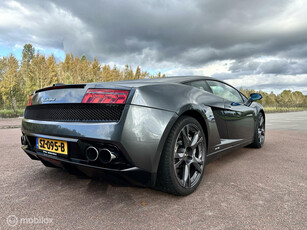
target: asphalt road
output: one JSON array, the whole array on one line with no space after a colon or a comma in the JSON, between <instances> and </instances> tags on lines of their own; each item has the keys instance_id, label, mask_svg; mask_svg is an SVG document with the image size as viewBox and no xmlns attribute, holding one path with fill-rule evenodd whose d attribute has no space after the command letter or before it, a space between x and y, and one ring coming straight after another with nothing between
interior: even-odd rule
<instances>
[{"instance_id":1,"label":"asphalt road","mask_svg":"<svg viewBox=\"0 0 307 230\"><path fill-rule=\"evenodd\" d=\"M204 178L197 191L188 197L177 197L150 189L119 185L112 185L106 182L72 175L62 170L46 168L39 162L30 160L20 148L20 130L15 128L5 129L0 127L0 153L1 157L0 166L0 208L1 212L0 229L115 229L223 229L307 229L307 112L271 114L267 115L267 128L266 143L262 149L242 148L210 164L206 168ZM15 126L21 120L9 121ZM5 120L0 120L0 125L5 126ZM16 224L15 228L8 226Z\"/></svg>"},{"instance_id":2,"label":"asphalt road","mask_svg":"<svg viewBox=\"0 0 307 230\"><path fill-rule=\"evenodd\" d=\"M278 130L278 129L283 130L287 130L300 131L307 132L307 111L302 111L304 112L299 112L279 113L266 114L267 120L266 125L267 129L271 129Z\"/></svg>"}]
</instances>

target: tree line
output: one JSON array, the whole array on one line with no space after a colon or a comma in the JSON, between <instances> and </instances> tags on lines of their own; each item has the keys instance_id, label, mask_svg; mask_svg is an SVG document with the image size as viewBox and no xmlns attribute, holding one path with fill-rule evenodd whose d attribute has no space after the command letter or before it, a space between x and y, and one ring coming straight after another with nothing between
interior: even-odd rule
<instances>
[{"instance_id":1,"label":"tree line","mask_svg":"<svg viewBox=\"0 0 307 230\"><path fill-rule=\"evenodd\" d=\"M290 107L307 107L307 96L303 95L303 93L299 91L284 90L279 94L274 94L273 92L269 93L261 91L257 91L250 89L246 89L240 88L240 90L244 95L248 97L252 93L260 93L263 97L261 101L259 102L265 107L277 107L275 108L285 107L289 108Z\"/></svg>"},{"instance_id":2,"label":"tree line","mask_svg":"<svg viewBox=\"0 0 307 230\"><path fill-rule=\"evenodd\" d=\"M100 82L141 79L147 78L166 77L160 73L153 75L146 71L142 71L139 66L134 70L128 65L121 69L115 65L111 67L111 66L107 64L101 65L96 58L92 61L88 60L84 55L80 58L71 54L66 54L64 61L57 62L54 55L46 56L35 51L35 48L30 44L25 44L22 53L22 60L18 61L12 54L7 57L0 57L0 109L12 109L15 111L20 108L24 108L28 101L29 96L37 89L50 86L56 83L73 84L77 83Z\"/></svg>"},{"instance_id":3,"label":"tree line","mask_svg":"<svg viewBox=\"0 0 307 230\"><path fill-rule=\"evenodd\" d=\"M134 70L128 65L123 68L119 68L115 65L111 66L107 64L101 65L96 58L92 61L88 60L84 55L80 58L71 54L66 54L64 61L57 61L53 55L47 57L35 51L35 48L30 44L25 44L22 53L22 60L20 61L12 55L5 57L0 57L0 109L11 109L15 111L26 106L29 97L35 90L58 83L71 84L89 82L101 82L150 78L166 77L160 73L152 75L146 71L141 70L139 66ZM264 96L261 102L264 106L285 107L301 106L306 106L306 98L302 93L297 91L293 92L286 90L276 96L272 91L270 94L263 92L259 92ZM255 90L247 90L242 89L240 90L248 96Z\"/></svg>"}]
</instances>

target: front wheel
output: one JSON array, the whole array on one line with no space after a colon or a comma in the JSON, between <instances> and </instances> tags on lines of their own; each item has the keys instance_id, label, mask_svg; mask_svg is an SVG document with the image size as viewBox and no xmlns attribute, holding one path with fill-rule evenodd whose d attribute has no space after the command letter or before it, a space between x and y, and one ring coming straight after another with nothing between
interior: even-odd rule
<instances>
[{"instance_id":1,"label":"front wheel","mask_svg":"<svg viewBox=\"0 0 307 230\"><path fill-rule=\"evenodd\" d=\"M187 195L195 191L201 181L204 173L206 154L206 138L200 123L194 118L187 116L182 116L173 126L167 139L162 153L158 171L158 187L163 191L177 195Z\"/></svg>"},{"instance_id":2,"label":"front wheel","mask_svg":"<svg viewBox=\"0 0 307 230\"><path fill-rule=\"evenodd\" d=\"M251 147L257 148L261 148L263 146L265 139L265 121L263 113L260 113L257 122L254 137L254 141L251 145Z\"/></svg>"}]
</instances>

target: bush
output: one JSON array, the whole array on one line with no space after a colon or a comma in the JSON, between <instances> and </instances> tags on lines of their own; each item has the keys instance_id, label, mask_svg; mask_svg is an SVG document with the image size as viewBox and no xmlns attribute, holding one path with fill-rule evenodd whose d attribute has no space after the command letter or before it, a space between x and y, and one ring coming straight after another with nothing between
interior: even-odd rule
<instances>
[{"instance_id":1,"label":"bush","mask_svg":"<svg viewBox=\"0 0 307 230\"><path fill-rule=\"evenodd\" d=\"M276 107L278 108L274 107L264 107L264 111L267 113L271 113L284 112L292 112L303 111L307 109L307 108L301 107Z\"/></svg>"}]
</instances>

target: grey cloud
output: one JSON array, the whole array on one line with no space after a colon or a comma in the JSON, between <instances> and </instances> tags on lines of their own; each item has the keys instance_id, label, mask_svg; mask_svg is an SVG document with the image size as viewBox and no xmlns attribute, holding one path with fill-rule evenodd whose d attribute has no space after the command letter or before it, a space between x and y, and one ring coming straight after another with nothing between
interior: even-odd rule
<instances>
[{"instance_id":1,"label":"grey cloud","mask_svg":"<svg viewBox=\"0 0 307 230\"><path fill-rule=\"evenodd\" d=\"M245 75L268 74L279 74L292 75L307 74L307 60L295 60L279 59L277 60L271 60L263 62L255 61L237 61L231 64L229 68L230 71L234 73L244 73Z\"/></svg>"},{"instance_id":2,"label":"grey cloud","mask_svg":"<svg viewBox=\"0 0 307 230\"><path fill-rule=\"evenodd\" d=\"M186 68L188 72L192 72L193 68L199 68L210 62L218 60L233 60L229 68L230 73L215 74L220 78L225 79L237 78L243 75L272 74L306 74L307 46L307 22L304 14L298 10L306 11L306 4L296 6L299 2L287 0L260 0L256 1L228 0L200 0L190 1L186 0L160 1L130 1L126 0L108 1L104 0L100 1L93 0L83 1L55 0L31 0L18 2L31 13L22 15L25 21L13 28L0 24L0 41L10 41L14 43L24 43L29 42L43 46L60 49L80 56L84 54L90 58L98 57L101 62L112 62L122 65L127 63L133 65L140 65L150 68ZM0 9L8 10L13 8L6 1L1 1ZM258 58L275 57L276 60L257 62Z\"/></svg>"},{"instance_id":3,"label":"grey cloud","mask_svg":"<svg viewBox=\"0 0 307 230\"><path fill-rule=\"evenodd\" d=\"M74 31L74 25L59 25L58 30L52 30L52 24L43 29L46 33L35 31L43 38L55 32L55 35L61 34L64 48L70 52L83 53L86 39L81 38L91 33L93 46L86 49L88 55L113 60L125 55L131 56L142 55L146 48L155 49L157 55L150 58L157 62L162 60L171 62L178 61L183 64L193 66L203 65L210 61L228 59L246 58L256 55L270 55L287 48L299 39L303 44L307 44L306 28L299 28L291 34L275 32L274 28L258 27L262 23L283 11L289 6L290 2L285 0L235 1L217 1L213 0L199 1L131 1L124 0L118 1L65 1L61 0L49 1L32 0L27 2L21 1L23 5L27 4L31 8L40 8L46 11L53 10L53 4L59 9L69 12L86 26L86 31ZM195 55L194 50L202 50ZM55 36L50 37L57 41Z\"/></svg>"}]
</instances>

